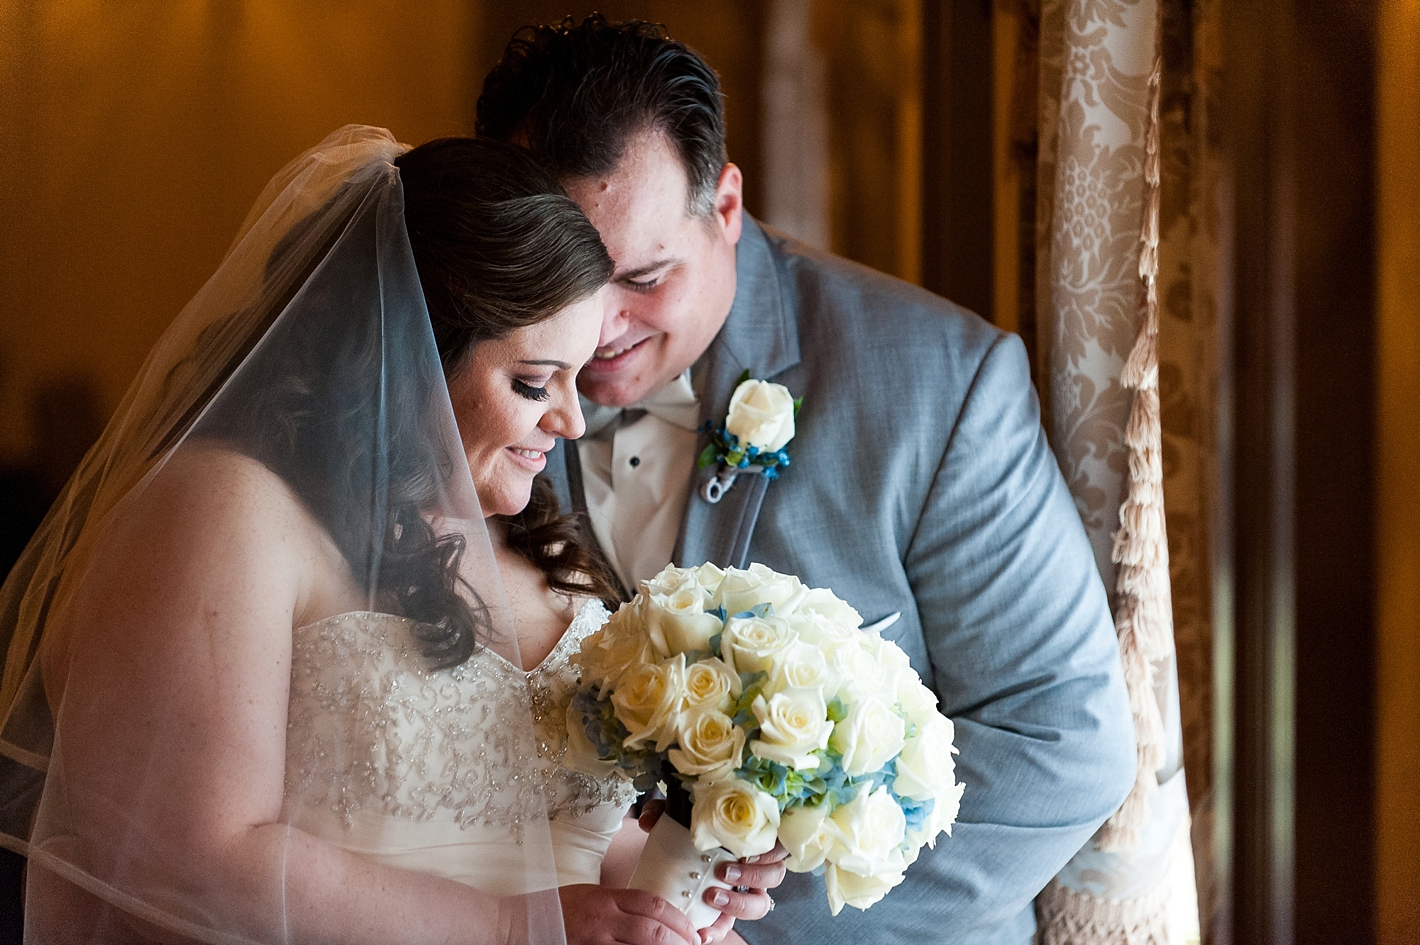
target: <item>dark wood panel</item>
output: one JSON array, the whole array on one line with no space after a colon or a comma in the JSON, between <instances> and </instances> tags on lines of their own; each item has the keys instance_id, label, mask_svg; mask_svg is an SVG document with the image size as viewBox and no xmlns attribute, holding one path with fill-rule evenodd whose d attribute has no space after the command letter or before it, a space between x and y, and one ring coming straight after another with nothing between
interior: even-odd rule
<instances>
[{"instance_id":1,"label":"dark wood panel","mask_svg":"<svg viewBox=\"0 0 1420 945\"><path fill-rule=\"evenodd\" d=\"M726 102L728 156L744 171L746 208L757 214L762 206L760 85L762 72L764 4L755 0L718 0L714 4L689 0L604 0L570 3L553 0L484 0L480 28L481 43L478 60L476 88L481 89L482 79L500 57L507 42L518 28L535 23L554 23L569 15L577 21L597 10L614 20L639 19L666 24L671 36L698 51L720 75Z\"/></svg>"},{"instance_id":2,"label":"dark wood panel","mask_svg":"<svg viewBox=\"0 0 1420 945\"><path fill-rule=\"evenodd\" d=\"M990 319L993 315L993 258L992 87L993 81L991 15L990 0L923 0L923 38L922 285Z\"/></svg>"},{"instance_id":3,"label":"dark wood panel","mask_svg":"<svg viewBox=\"0 0 1420 945\"><path fill-rule=\"evenodd\" d=\"M1374 333L1375 265L1374 6L1372 1L1266 0L1223 6L1226 76L1225 111L1231 206L1225 216L1231 237L1231 373L1224 381L1224 468L1232 473L1225 497L1228 586L1233 589L1233 756L1220 758L1220 787L1231 814L1231 921L1226 939L1239 945L1320 945L1374 942L1374 558Z\"/></svg>"}]
</instances>

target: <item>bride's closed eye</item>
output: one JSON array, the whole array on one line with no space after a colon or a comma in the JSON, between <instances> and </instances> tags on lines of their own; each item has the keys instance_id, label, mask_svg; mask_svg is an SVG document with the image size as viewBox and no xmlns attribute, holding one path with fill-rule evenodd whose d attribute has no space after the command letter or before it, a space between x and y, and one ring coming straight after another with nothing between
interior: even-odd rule
<instances>
[{"instance_id":1,"label":"bride's closed eye","mask_svg":"<svg viewBox=\"0 0 1420 945\"><path fill-rule=\"evenodd\" d=\"M541 402L546 402L551 395L545 386L534 386L514 377L512 381L512 387L515 393L524 398L532 401Z\"/></svg>"}]
</instances>

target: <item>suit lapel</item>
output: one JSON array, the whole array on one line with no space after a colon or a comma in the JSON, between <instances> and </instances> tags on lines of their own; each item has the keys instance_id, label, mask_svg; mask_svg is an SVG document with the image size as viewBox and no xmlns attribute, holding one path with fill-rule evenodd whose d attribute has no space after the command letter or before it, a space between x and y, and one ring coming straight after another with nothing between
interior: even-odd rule
<instances>
[{"instance_id":1,"label":"suit lapel","mask_svg":"<svg viewBox=\"0 0 1420 945\"><path fill-rule=\"evenodd\" d=\"M746 370L756 379L769 379L800 362L796 315L780 284L780 277L769 241L757 222L746 214L736 260L737 281L735 298L724 326L694 370L704 419L722 422L738 380ZM700 494L700 485L715 472L713 467L692 474L688 501L673 559L685 567L708 561L724 566L744 567L750 541L769 482L762 475L742 475L717 505L707 502ZM702 434L696 450L703 448L708 439Z\"/></svg>"}]
</instances>

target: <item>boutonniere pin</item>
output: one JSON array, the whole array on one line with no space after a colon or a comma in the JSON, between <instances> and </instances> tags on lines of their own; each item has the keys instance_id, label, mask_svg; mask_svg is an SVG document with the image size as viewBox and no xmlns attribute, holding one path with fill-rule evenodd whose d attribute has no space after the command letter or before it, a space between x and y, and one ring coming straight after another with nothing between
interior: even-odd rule
<instances>
[{"instance_id":1,"label":"boutonniere pin","mask_svg":"<svg viewBox=\"0 0 1420 945\"><path fill-rule=\"evenodd\" d=\"M700 470L719 463L717 473L703 484L699 494L709 503L718 503L741 473L763 474L769 480L776 479L783 468L790 466L790 458L785 447L795 434L795 421L803 398L794 398L784 385L749 378L749 372L745 371L733 393L725 420L717 426L708 420L700 430L710 435L710 442L701 453L697 465Z\"/></svg>"}]
</instances>

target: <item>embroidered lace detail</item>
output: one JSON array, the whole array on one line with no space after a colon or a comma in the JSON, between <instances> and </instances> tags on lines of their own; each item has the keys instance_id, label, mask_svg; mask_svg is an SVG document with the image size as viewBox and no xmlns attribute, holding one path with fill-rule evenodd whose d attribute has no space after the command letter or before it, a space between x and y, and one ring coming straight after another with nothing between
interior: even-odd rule
<instances>
[{"instance_id":1,"label":"embroidered lace detail","mask_svg":"<svg viewBox=\"0 0 1420 945\"><path fill-rule=\"evenodd\" d=\"M526 673L489 649L481 648L465 663L449 670L428 671L410 634L412 620L367 611L341 614L298 629L293 636L292 673L287 739L286 795L330 808L349 826L355 811L362 809L422 821L447 818L461 826L505 827L520 837L523 824L546 810L551 819L571 819L602 805L626 806L634 797L634 789L617 778L596 779L561 767L566 748L566 712L578 677L569 660L584 638L607 621L607 611L595 600L583 607L545 661Z\"/></svg>"}]
</instances>

